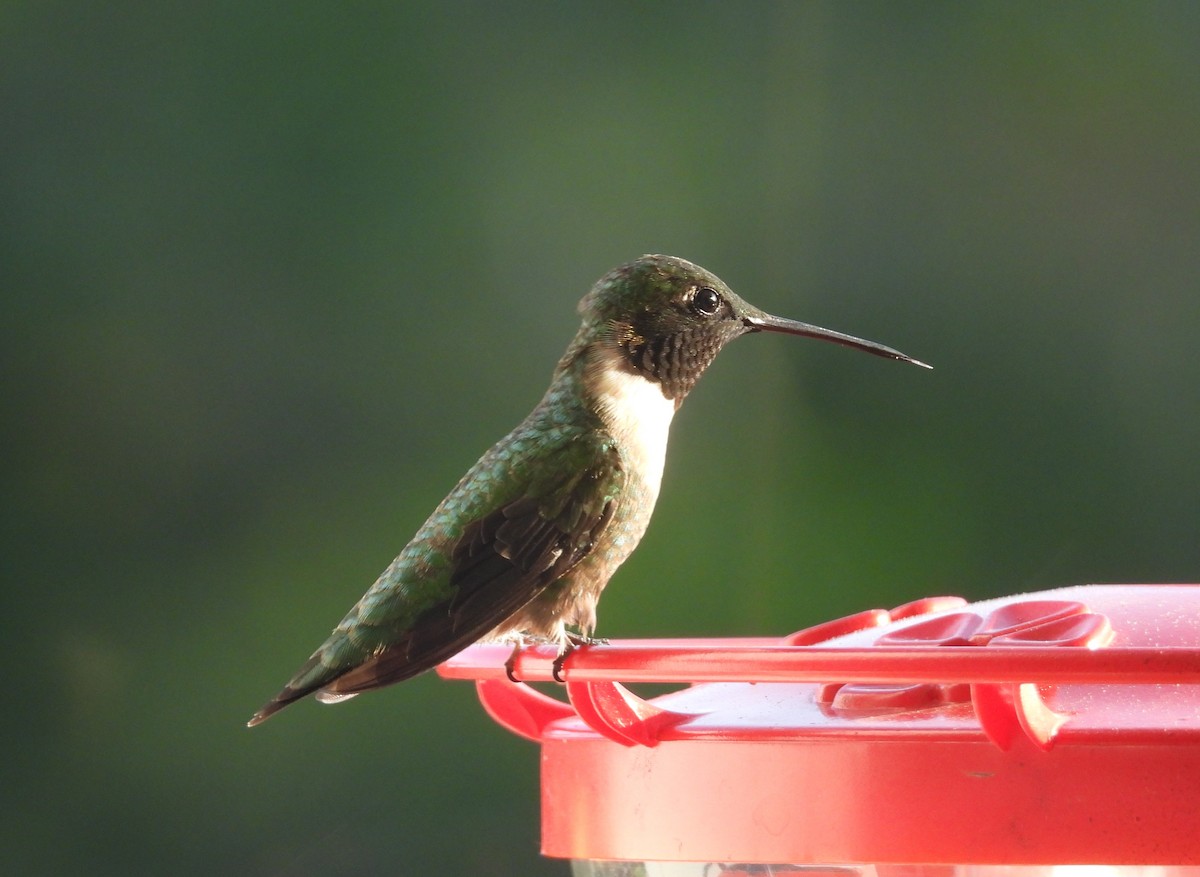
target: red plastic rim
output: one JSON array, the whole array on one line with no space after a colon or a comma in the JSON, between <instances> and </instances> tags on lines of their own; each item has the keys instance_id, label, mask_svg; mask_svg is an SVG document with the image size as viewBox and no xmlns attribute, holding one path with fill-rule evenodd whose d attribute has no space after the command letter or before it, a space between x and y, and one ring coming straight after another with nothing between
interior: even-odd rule
<instances>
[{"instance_id":1,"label":"red plastic rim","mask_svg":"<svg viewBox=\"0 0 1200 877\"><path fill-rule=\"evenodd\" d=\"M507 679L508 646L475 646L438 668L444 677L476 679L485 708L503 726L542 745L543 851L565 858L716 862L1010 864L1200 865L1200 585L1107 585L1071 588L969 604L957 598L935 598L847 617L779 639L618 641L575 651L562 664L569 704ZM513 666L516 677L532 682L552 679L554 650L539 646L522 651ZM637 696L621 683L675 682L691 687L650 701Z\"/></svg>"}]
</instances>

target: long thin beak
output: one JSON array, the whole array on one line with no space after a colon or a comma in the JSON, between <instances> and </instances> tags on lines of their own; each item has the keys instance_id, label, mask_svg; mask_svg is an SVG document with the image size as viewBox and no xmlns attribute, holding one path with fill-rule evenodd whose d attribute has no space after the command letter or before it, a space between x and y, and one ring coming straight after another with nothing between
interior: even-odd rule
<instances>
[{"instance_id":1,"label":"long thin beak","mask_svg":"<svg viewBox=\"0 0 1200 877\"><path fill-rule=\"evenodd\" d=\"M751 331L764 331L784 333L820 339L864 351L879 356L911 363L930 370L931 366L889 347L870 341L810 324L764 314L743 317L744 321Z\"/></svg>"}]
</instances>

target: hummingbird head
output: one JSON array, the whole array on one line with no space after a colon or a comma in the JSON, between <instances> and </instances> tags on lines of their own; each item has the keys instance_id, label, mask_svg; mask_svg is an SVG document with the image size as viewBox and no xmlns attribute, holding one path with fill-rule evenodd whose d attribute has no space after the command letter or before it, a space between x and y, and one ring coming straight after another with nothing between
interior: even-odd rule
<instances>
[{"instance_id":1,"label":"hummingbird head","mask_svg":"<svg viewBox=\"0 0 1200 877\"><path fill-rule=\"evenodd\" d=\"M609 362L613 357L625 369L660 385L663 395L679 404L726 343L744 334L764 330L824 339L886 357L929 367L893 349L869 341L800 322L771 316L740 299L723 281L705 269L680 258L663 255L648 255L608 272L578 304L584 322L578 341L597 346Z\"/></svg>"}]
</instances>

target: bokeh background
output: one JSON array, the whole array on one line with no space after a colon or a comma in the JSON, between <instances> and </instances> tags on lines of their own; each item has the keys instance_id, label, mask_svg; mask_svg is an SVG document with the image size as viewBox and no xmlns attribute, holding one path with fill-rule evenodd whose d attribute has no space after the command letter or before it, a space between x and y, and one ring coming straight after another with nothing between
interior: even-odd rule
<instances>
[{"instance_id":1,"label":"bokeh background","mask_svg":"<svg viewBox=\"0 0 1200 877\"><path fill-rule=\"evenodd\" d=\"M567 865L537 856L537 748L494 727L468 686L428 676L333 709L302 703L251 733L243 723L320 641L471 462L534 405L576 325L575 302L601 273L644 252L674 252L709 267L761 308L881 340L935 365L931 373L813 342L758 335L727 350L680 411L655 524L604 598L599 632L610 637L781 634L847 613L945 592L974 598L1090 581L1200 580L1200 469L1196 342L1200 308L1200 6L1188 3L448 3L6 3L0 7L0 348L4 698L0 779L0 857L10 874L567 874Z\"/></svg>"}]
</instances>

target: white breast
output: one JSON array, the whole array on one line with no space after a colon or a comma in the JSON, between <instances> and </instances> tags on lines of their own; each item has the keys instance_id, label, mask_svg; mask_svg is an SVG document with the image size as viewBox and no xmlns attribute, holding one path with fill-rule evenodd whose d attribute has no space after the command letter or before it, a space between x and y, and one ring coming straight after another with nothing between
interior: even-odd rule
<instances>
[{"instance_id":1,"label":"white breast","mask_svg":"<svg viewBox=\"0 0 1200 877\"><path fill-rule=\"evenodd\" d=\"M659 384L629 371L620 364L617 353L606 351L601 362L594 364L591 387L597 401L597 408L607 427L619 441L653 496L657 497L664 467L669 428L676 408L675 401L664 396Z\"/></svg>"}]
</instances>

